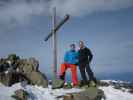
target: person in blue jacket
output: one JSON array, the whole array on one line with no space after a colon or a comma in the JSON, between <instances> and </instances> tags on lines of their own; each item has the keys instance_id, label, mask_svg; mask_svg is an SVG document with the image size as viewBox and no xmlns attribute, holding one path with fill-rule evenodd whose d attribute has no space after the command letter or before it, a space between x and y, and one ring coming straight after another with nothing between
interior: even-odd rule
<instances>
[{"instance_id":1,"label":"person in blue jacket","mask_svg":"<svg viewBox=\"0 0 133 100\"><path fill-rule=\"evenodd\" d=\"M64 59L64 63L62 65L61 63L60 72L60 79L65 80L65 74L67 69L70 68L71 70L72 78L72 82L75 87L78 83L77 72L78 57L78 51L77 53L75 44L71 44L70 46L70 50L65 53Z\"/></svg>"}]
</instances>

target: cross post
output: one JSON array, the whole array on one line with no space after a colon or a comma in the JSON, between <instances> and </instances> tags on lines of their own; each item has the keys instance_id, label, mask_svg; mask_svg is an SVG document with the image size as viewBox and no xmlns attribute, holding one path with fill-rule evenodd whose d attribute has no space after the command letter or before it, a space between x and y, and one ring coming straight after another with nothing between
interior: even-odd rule
<instances>
[{"instance_id":1,"label":"cross post","mask_svg":"<svg viewBox=\"0 0 133 100\"><path fill-rule=\"evenodd\" d=\"M53 8L52 24L53 27L52 28L51 32L46 36L44 40L45 42L49 40L49 38L51 38L52 36L53 40L53 67L52 65L53 69L53 75L55 76L53 76L55 80L57 77L57 32L67 21L70 17L68 14L64 17L64 19L60 21L61 22L57 24L56 21L56 8Z\"/></svg>"}]
</instances>

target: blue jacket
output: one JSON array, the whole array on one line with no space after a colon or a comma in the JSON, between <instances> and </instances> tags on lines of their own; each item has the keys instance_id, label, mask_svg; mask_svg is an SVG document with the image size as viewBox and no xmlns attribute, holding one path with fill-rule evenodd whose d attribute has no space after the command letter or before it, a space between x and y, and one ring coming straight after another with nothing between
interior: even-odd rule
<instances>
[{"instance_id":1,"label":"blue jacket","mask_svg":"<svg viewBox=\"0 0 133 100\"><path fill-rule=\"evenodd\" d=\"M74 51L75 50L71 50L67 52L66 52L64 57L64 61L69 64L77 64L78 62L78 52Z\"/></svg>"}]
</instances>

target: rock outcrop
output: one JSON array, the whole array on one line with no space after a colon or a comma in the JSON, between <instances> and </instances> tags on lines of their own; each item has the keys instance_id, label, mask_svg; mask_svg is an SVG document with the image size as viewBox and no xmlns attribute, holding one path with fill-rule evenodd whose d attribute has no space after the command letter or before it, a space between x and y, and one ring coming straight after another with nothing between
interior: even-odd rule
<instances>
[{"instance_id":1,"label":"rock outcrop","mask_svg":"<svg viewBox=\"0 0 133 100\"><path fill-rule=\"evenodd\" d=\"M52 79L52 83L51 86L52 84L52 89L56 89L63 88L64 84L64 81L59 79L54 79L53 81Z\"/></svg>"},{"instance_id":2,"label":"rock outcrop","mask_svg":"<svg viewBox=\"0 0 133 100\"><path fill-rule=\"evenodd\" d=\"M47 76L46 78L45 74L41 73L39 70L39 61L32 57L28 59L22 59L18 56L14 55L16 54L12 54L10 55L6 58L1 58L0 61L0 82L7 86L11 86L13 84L17 82L26 81L28 81L26 82L33 85L44 86L42 87L47 87L48 85Z\"/></svg>"},{"instance_id":3,"label":"rock outcrop","mask_svg":"<svg viewBox=\"0 0 133 100\"><path fill-rule=\"evenodd\" d=\"M101 90L94 87L88 87L90 88L86 88L84 91L77 93L68 94L64 96L63 100L102 100L103 99L104 100L105 99L104 94L105 93Z\"/></svg>"}]
</instances>

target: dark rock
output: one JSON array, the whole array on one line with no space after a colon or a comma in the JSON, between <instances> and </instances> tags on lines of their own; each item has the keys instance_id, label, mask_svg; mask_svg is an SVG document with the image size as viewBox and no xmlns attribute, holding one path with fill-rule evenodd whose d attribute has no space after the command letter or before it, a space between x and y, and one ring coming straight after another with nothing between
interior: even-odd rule
<instances>
[{"instance_id":1,"label":"dark rock","mask_svg":"<svg viewBox=\"0 0 133 100\"><path fill-rule=\"evenodd\" d=\"M48 86L48 82L46 77L45 74L41 73L39 70L39 61L32 57L28 59L20 59L20 57L15 54L12 54L8 55L8 57L3 59L4 58L0 59L0 82L7 86L10 86L15 83L18 82L26 81L31 84L46 87Z\"/></svg>"},{"instance_id":2,"label":"dark rock","mask_svg":"<svg viewBox=\"0 0 133 100\"><path fill-rule=\"evenodd\" d=\"M121 86L119 84L115 84L113 87L116 89L121 89Z\"/></svg>"},{"instance_id":3,"label":"dark rock","mask_svg":"<svg viewBox=\"0 0 133 100\"><path fill-rule=\"evenodd\" d=\"M98 85L101 86L103 86L108 87L109 85L109 83L102 81L98 81Z\"/></svg>"},{"instance_id":4,"label":"dark rock","mask_svg":"<svg viewBox=\"0 0 133 100\"><path fill-rule=\"evenodd\" d=\"M95 87L88 87L90 88L86 88L86 90L80 93L82 96L86 96L86 98L90 98L88 99L93 100L97 97L98 93L98 89Z\"/></svg>"},{"instance_id":5,"label":"dark rock","mask_svg":"<svg viewBox=\"0 0 133 100\"><path fill-rule=\"evenodd\" d=\"M29 94L25 91L22 89L18 89L20 90L16 90L14 95L12 97L16 99L17 100L28 100Z\"/></svg>"},{"instance_id":6,"label":"dark rock","mask_svg":"<svg viewBox=\"0 0 133 100\"><path fill-rule=\"evenodd\" d=\"M48 87L48 82L46 78L46 76L45 76L40 72L33 71L28 75L30 76L27 76L30 81L30 83L34 85L43 86L44 88Z\"/></svg>"},{"instance_id":7,"label":"dark rock","mask_svg":"<svg viewBox=\"0 0 133 100\"><path fill-rule=\"evenodd\" d=\"M26 76L21 73L15 72L9 72L7 73L0 73L0 82L6 86L12 86L10 85L14 84L18 82L27 81L29 84L29 79L26 77L24 77Z\"/></svg>"},{"instance_id":8,"label":"dark rock","mask_svg":"<svg viewBox=\"0 0 133 100\"><path fill-rule=\"evenodd\" d=\"M28 59L28 61L31 65L32 63L32 65L34 69L32 70L37 71L38 71L39 67L39 61L32 57Z\"/></svg>"},{"instance_id":9,"label":"dark rock","mask_svg":"<svg viewBox=\"0 0 133 100\"><path fill-rule=\"evenodd\" d=\"M73 100L94 100L92 99L91 99L87 96L82 93L77 93L79 94L73 94Z\"/></svg>"},{"instance_id":10,"label":"dark rock","mask_svg":"<svg viewBox=\"0 0 133 100\"><path fill-rule=\"evenodd\" d=\"M19 66L18 67L19 71L24 73L25 74L29 74L33 71L36 71L36 66L33 65L29 60L25 59L21 59L19 62Z\"/></svg>"},{"instance_id":11,"label":"dark rock","mask_svg":"<svg viewBox=\"0 0 133 100\"><path fill-rule=\"evenodd\" d=\"M56 79L52 80L52 88L55 89L63 88L64 84L64 81L59 79Z\"/></svg>"},{"instance_id":12,"label":"dark rock","mask_svg":"<svg viewBox=\"0 0 133 100\"><path fill-rule=\"evenodd\" d=\"M64 96L63 100L75 100L73 95L71 94L67 94L69 95Z\"/></svg>"},{"instance_id":13,"label":"dark rock","mask_svg":"<svg viewBox=\"0 0 133 100\"><path fill-rule=\"evenodd\" d=\"M0 82L6 86L11 86L12 82L12 76L14 76L10 73L4 74L6 73L0 73Z\"/></svg>"},{"instance_id":14,"label":"dark rock","mask_svg":"<svg viewBox=\"0 0 133 100\"><path fill-rule=\"evenodd\" d=\"M0 72L4 72L5 71L9 68L9 63L8 65L7 60L2 58L1 60L0 58Z\"/></svg>"},{"instance_id":15,"label":"dark rock","mask_svg":"<svg viewBox=\"0 0 133 100\"><path fill-rule=\"evenodd\" d=\"M133 94L133 89L129 89L129 91L128 92L132 94Z\"/></svg>"},{"instance_id":16,"label":"dark rock","mask_svg":"<svg viewBox=\"0 0 133 100\"><path fill-rule=\"evenodd\" d=\"M106 99L104 95L104 92L103 91L96 88L90 88L86 89L86 90L79 93L68 94L65 96L64 96L63 100L102 100L102 98L105 100Z\"/></svg>"},{"instance_id":17,"label":"dark rock","mask_svg":"<svg viewBox=\"0 0 133 100\"><path fill-rule=\"evenodd\" d=\"M103 90L99 89L98 88L98 93L96 99L97 100L103 100L101 99L106 100L106 97Z\"/></svg>"}]
</instances>

